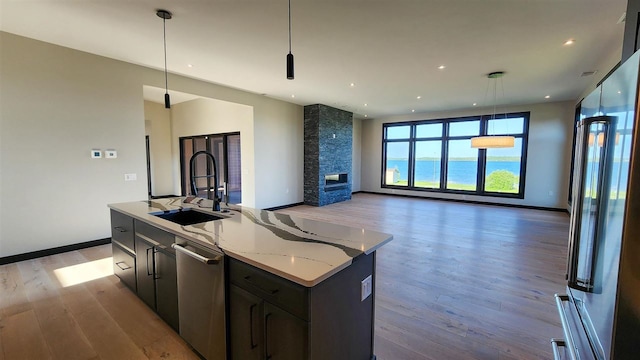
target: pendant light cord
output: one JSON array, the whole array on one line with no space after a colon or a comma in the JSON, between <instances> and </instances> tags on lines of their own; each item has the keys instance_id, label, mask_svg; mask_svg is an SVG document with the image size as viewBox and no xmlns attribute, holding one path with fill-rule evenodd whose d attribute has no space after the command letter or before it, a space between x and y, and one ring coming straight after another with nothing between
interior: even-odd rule
<instances>
[{"instance_id":1,"label":"pendant light cord","mask_svg":"<svg viewBox=\"0 0 640 360\"><path fill-rule=\"evenodd\" d=\"M497 83L498 79L496 78L492 80L494 80L494 94L493 109L493 113L492 120L496 120L495 119L497 104Z\"/></svg>"},{"instance_id":2,"label":"pendant light cord","mask_svg":"<svg viewBox=\"0 0 640 360\"><path fill-rule=\"evenodd\" d=\"M168 83L167 64L167 60L166 39L166 18L163 17L163 35L164 55L164 60L165 80L165 88L167 94L168 92Z\"/></svg>"},{"instance_id":3,"label":"pendant light cord","mask_svg":"<svg viewBox=\"0 0 640 360\"><path fill-rule=\"evenodd\" d=\"M289 0L288 3L288 8L289 26L289 53L291 53L291 0Z\"/></svg>"}]
</instances>

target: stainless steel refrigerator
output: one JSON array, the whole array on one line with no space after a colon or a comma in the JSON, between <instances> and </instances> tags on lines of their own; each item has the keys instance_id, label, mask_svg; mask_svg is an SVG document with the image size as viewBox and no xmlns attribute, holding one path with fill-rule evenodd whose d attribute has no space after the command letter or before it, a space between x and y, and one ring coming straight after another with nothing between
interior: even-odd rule
<instances>
[{"instance_id":1,"label":"stainless steel refrigerator","mask_svg":"<svg viewBox=\"0 0 640 360\"><path fill-rule=\"evenodd\" d=\"M582 101L580 120L577 124L577 131L572 189L571 220L567 273L567 293L555 296L564 334L564 339L551 339L555 358L580 359L640 359L640 147L638 143L638 76L640 53L636 53L607 78L597 89Z\"/></svg>"}]
</instances>

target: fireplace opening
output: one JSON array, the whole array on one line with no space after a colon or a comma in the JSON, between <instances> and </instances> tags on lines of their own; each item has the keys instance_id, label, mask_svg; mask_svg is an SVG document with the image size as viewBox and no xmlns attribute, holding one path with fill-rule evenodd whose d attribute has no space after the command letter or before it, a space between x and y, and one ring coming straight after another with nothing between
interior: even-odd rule
<instances>
[{"instance_id":1,"label":"fireplace opening","mask_svg":"<svg viewBox=\"0 0 640 360\"><path fill-rule=\"evenodd\" d=\"M327 191L338 190L347 187L348 183L348 173L342 173L340 174L333 174L325 175L325 185L324 190Z\"/></svg>"},{"instance_id":2,"label":"fireplace opening","mask_svg":"<svg viewBox=\"0 0 640 360\"><path fill-rule=\"evenodd\" d=\"M347 173L343 173L341 174L337 174L325 175L325 186L330 186L335 185L346 184L348 181L348 175Z\"/></svg>"}]
</instances>

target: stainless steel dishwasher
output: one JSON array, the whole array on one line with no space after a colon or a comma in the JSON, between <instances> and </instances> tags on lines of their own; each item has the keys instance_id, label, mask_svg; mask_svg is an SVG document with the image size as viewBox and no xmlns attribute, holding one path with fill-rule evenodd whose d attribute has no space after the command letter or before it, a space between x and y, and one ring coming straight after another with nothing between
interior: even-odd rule
<instances>
[{"instance_id":1,"label":"stainless steel dishwasher","mask_svg":"<svg viewBox=\"0 0 640 360\"><path fill-rule=\"evenodd\" d=\"M227 358L226 351L225 289L224 284L224 253L216 251L207 250L187 244L184 240L176 238L176 243L172 245L176 252L179 319L179 334L202 356L208 360L223 360Z\"/></svg>"}]
</instances>

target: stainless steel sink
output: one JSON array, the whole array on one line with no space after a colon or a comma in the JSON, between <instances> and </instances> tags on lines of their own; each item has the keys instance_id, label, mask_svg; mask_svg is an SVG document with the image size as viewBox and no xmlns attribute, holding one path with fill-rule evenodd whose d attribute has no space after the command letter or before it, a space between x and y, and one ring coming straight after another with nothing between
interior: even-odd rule
<instances>
[{"instance_id":1,"label":"stainless steel sink","mask_svg":"<svg viewBox=\"0 0 640 360\"><path fill-rule=\"evenodd\" d=\"M225 217L215 215L198 211L190 210L181 210L181 211L158 214L153 214L153 215L180 225L189 225L207 222L209 221L220 220L225 219Z\"/></svg>"}]
</instances>

